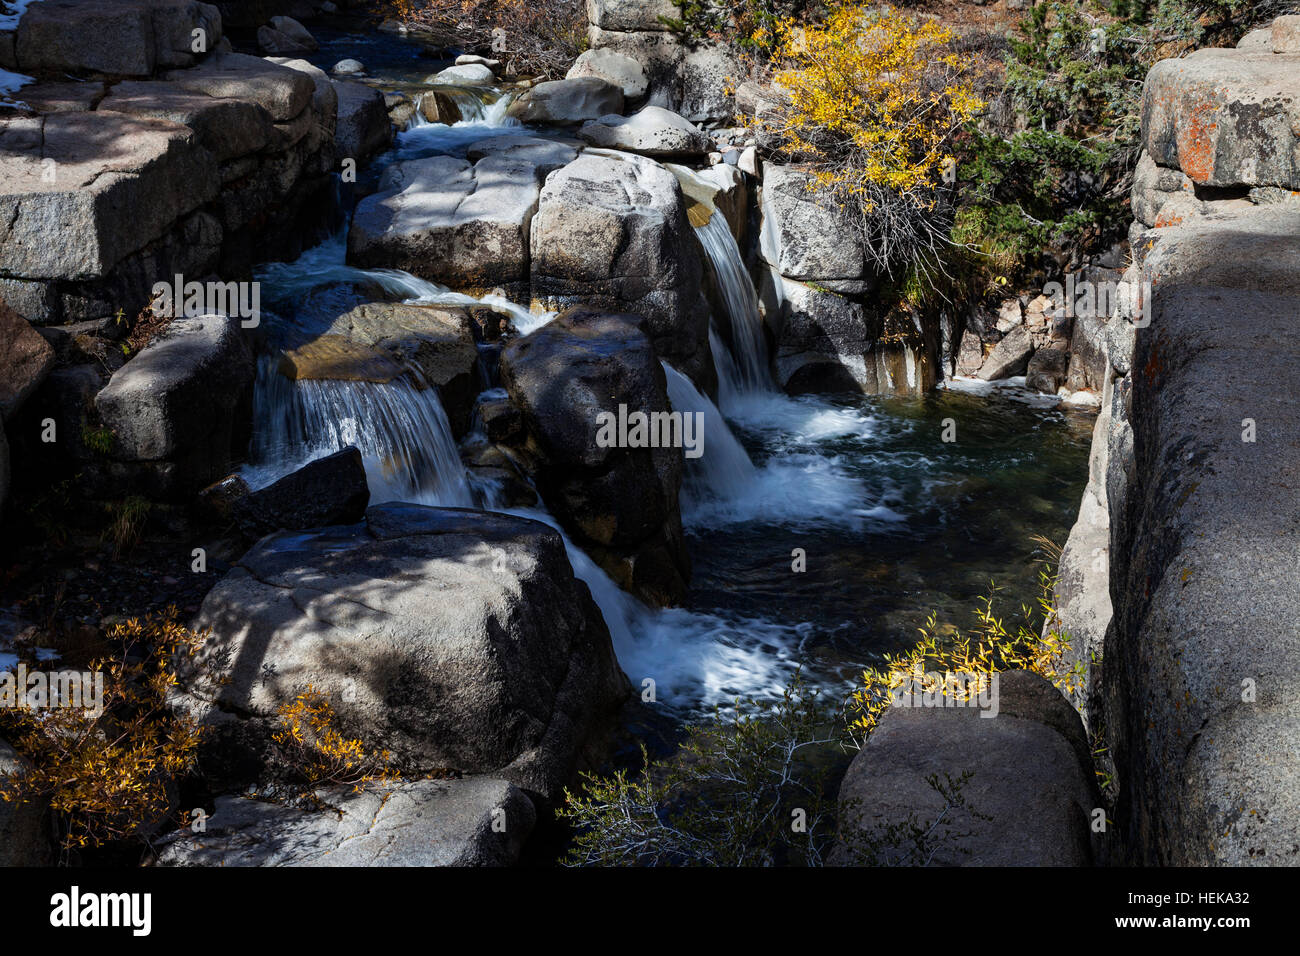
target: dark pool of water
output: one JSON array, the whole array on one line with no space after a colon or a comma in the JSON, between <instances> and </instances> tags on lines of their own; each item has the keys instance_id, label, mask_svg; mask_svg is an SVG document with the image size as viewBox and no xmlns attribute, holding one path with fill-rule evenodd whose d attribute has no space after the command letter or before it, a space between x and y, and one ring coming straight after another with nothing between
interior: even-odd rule
<instances>
[{"instance_id":1,"label":"dark pool of water","mask_svg":"<svg viewBox=\"0 0 1300 956\"><path fill-rule=\"evenodd\" d=\"M757 504L751 519L734 523L688 521L689 547L694 564L689 603L695 609L735 613L803 629L796 660L832 684L855 679L864 665L913 645L932 611L940 624L968 628L980 598L996 583L998 607L1014 620L1022 604L1035 605L1044 552L1035 535L1063 544L1076 515L1086 476L1093 415L1044 408L1003 389L981 396L943 390L922 398L807 399L804 403L815 423L794 431L775 422L732 425L758 467L785 463L779 482L806 496L810 507L782 507L771 517ZM838 435L815 437L826 408L860 419L861 426ZM793 549L804 549L807 571L792 571ZM957 440L944 442L945 428Z\"/></svg>"}]
</instances>

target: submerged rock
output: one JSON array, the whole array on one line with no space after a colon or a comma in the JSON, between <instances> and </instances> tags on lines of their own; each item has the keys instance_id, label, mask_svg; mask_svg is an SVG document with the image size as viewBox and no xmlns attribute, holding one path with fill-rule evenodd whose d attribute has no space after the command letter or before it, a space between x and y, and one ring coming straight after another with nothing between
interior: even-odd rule
<instances>
[{"instance_id":1,"label":"submerged rock","mask_svg":"<svg viewBox=\"0 0 1300 956\"><path fill-rule=\"evenodd\" d=\"M279 368L280 373L292 380L328 380L388 383L404 374L404 368L391 357L376 349L351 340L345 336L336 334L324 334L301 346L286 351L282 357Z\"/></svg>"},{"instance_id":2,"label":"submerged rock","mask_svg":"<svg viewBox=\"0 0 1300 956\"><path fill-rule=\"evenodd\" d=\"M454 434L459 437L468 432L474 403L481 388L472 318L468 310L462 308L391 303L371 303L358 306L333 321L329 333L347 337L350 341L392 356L404 365L415 366L426 383L437 388Z\"/></svg>"}]
</instances>

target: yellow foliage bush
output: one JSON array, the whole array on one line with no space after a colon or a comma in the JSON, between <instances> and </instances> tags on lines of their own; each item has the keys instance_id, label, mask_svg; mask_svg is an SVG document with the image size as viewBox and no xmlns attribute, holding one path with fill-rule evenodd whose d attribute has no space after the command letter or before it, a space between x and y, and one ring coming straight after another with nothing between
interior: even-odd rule
<instances>
[{"instance_id":1,"label":"yellow foliage bush","mask_svg":"<svg viewBox=\"0 0 1300 956\"><path fill-rule=\"evenodd\" d=\"M1082 662L1067 666L1064 655L1071 645L1070 637L1051 627L1039 632L1028 623L1037 619L1029 607L1021 607L1024 621L1012 629L994 611L994 592L984 597L976 611L976 626L972 631L941 635L933 613L921 629L921 641L903 654L885 655L883 666L865 670L861 685L850 697L850 732L856 740L865 741L889 705L893 695L923 674L957 674L985 676L1001 671L1024 669L1041 675L1069 697L1081 689L1086 676ZM1045 569L1040 576L1039 610L1046 621L1056 621L1053 599L1054 578ZM978 682L956 683L944 689L953 699L964 700L980 690Z\"/></svg>"},{"instance_id":2,"label":"yellow foliage bush","mask_svg":"<svg viewBox=\"0 0 1300 956\"><path fill-rule=\"evenodd\" d=\"M874 9L859 1L837 4L822 23L804 25L788 18L773 25L773 82L782 95L780 103L757 119L760 127L778 146L779 156L810 171L815 185L837 206L852 213L879 265L892 272L895 266L911 267L922 254L935 251L946 235L948 224L939 210L944 174L954 161L949 150L956 133L986 106L975 93L967 60L951 50L952 32L930 21L920 22L889 7Z\"/></svg>"},{"instance_id":3,"label":"yellow foliage bush","mask_svg":"<svg viewBox=\"0 0 1300 956\"><path fill-rule=\"evenodd\" d=\"M0 800L46 802L59 819L67 848L93 846L130 837L155 824L168 812L173 778L191 768L201 731L193 717L168 707L168 697L177 682L177 663L194 656L204 637L179 623L175 607L142 620L133 618L111 629L107 636L115 648L114 655L90 661L89 672L103 674L103 698L95 713L83 707L7 708L0 710L0 733L30 765L22 774L0 778Z\"/></svg>"},{"instance_id":4,"label":"yellow foliage bush","mask_svg":"<svg viewBox=\"0 0 1300 956\"><path fill-rule=\"evenodd\" d=\"M312 802L311 791L323 786L350 785L357 792L370 784L383 784L396 779L398 774L388 766L390 756L387 751L370 752L360 740L347 738L335 726L336 714L332 706L321 692L309 685L304 692L278 709L278 729L271 735L286 757L284 766L298 776L303 798Z\"/></svg>"}]
</instances>

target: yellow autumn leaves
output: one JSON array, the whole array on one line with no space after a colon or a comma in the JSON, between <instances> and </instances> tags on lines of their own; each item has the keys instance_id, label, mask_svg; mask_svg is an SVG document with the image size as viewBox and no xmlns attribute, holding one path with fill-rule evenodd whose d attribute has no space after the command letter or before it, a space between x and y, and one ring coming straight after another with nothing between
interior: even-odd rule
<instances>
[{"instance_id":1,"label":"yellow autumn leaves","mask_svg":"<svg viewBox=\"0 0 1300 956\"><path fill-rule=\"evenodd\" d=\"M949 151L953 133L982 110L985 104L975 93L962 58L949 48L952 32L932 22L919 22L890 8L872 9L867 4L848 2L835 7L822 23L804 25L782 20L774 29L774 82L788 97L778 111L776 125L787 152L809 167L820 185L834 187L841 197L850 196L871 204L874 186L906 194L937 184L952 160Z\"/></svg>"}]
</instances>

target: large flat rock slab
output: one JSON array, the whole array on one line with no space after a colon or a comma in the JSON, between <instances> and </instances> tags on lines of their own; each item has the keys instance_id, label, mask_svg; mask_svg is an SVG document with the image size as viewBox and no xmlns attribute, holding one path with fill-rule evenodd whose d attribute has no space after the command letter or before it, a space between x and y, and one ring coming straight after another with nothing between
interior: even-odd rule
<instances>
[{"instance_id":1,"label":"large flat rock slab","mask_svg":"<svg viewBox=\"0 0 1300 956\"><path fill-rule=\"evenodd\" d=\"M111 113L67 112L48 116L0 121L0 273L32 279L93 279L105 276L125 258L161 236L179 219L215 197L219 181L213 159L187 127L162 120Z\"/></svg>"},{"instance_id":2,"label":"large flat rock slab","mask_svg":"<svg viewBox=\"0 0 1300 956\"><path fill-rule=\"evenodd\" d=\"M1300 210L1283 203L1235 217L1202 219L1152 232L1142 242L1142 280L1151 283L1149 324L1136 330L1126 404L1133 445L1126 482L1107 486L1111 509L1111 594L1116 604L1102 667L1107 713L1121 789L1117 814L1135 862L1151 865L1278 865L1298 862L1294 833L1300 829L1300 700L1294 690L1300 682L1300 581L1295 570L1300 541L1295 509L1300 492L1300 398L1292 386L1300 353L1293 331L1300 311Z\"/></svg>"},{"instance_id":3,"label":"large flat rock slab","mask_svg":"<svg viewBox=\"0 0 1300 956\"><path fill-rule=\"evenodd\" d=\"M1148 72L1143 97L1142 133L1144 146L1159 165L1181 170L1196 184L1215 187L1245 185L1300 189L1300 53L1277 54L1237 49L1203 49L1180 59L1160 61Z\"/></svg>"},{"instance_id":4,"label":"large flat rock slab","mask_svg":"<svg viewBox=\"0 0 1300 956\"><path fill-rule=\"evenodd\" d=\"M257 104L248 100L211 96L191 90L174 83L159 81L124 81L114 85L98 106L98 111L119 113L168 121L186 126L194 130L200 142L220 162L261 151L272 141L273 125L269 114Z\"/></svg>"},{"instance_id":5,"label":"large flat rock slab","mask_svg":"<svg viewBox=\"0 0 1300 956\"><path fill-rule=\"evenodd\" d=\"M184 89L214 97L241 99L256 103L268 112L275 122L284 123L299 117L312 101L316 86L312 76L301 71L253 56L235 53L213 55L192 69L170 71L163 78Z\"/></svg>"},{"instance_id":6,"label":"large flat rock slab","mask_svg":"<svg viewBox=\"0 0 1300 956\"><path fill-rule=\"evenodd\" d=\"M158 69L191 66L202 54L194 51L194 30L203 30L204 50L213 51L223 35L220 12L215 6L195 0L118 0L109 4L101 0L41 0L30 5L20 21L16 37L15 55L21 71L36 73L94 73L114 76L149 77Z\"/></svg>"},{"instance_id":7,"label":"large flat rock slab","mask_svg":"<svg viewBox=\"0 0 1300 956\"><path fill-rule=\"evenodd\" d=\"M446 156L403 162L388 169L380 183L382 191L364 199L355 212L348 239L348 262L363 267L398 268L457 289L472 289L526 282L528 277L529 233L540 190L538 167L526 159L513 159L507 154L491 154L474 163Z\"/></svg>"},{"instance_id":8,"label":"large flat rock slab","mask_svg":"<svg viewBox=\"0 0 1300 956\"><path fill-rule=\"evenodd\" d=\"M328 807L309 811L232 795L218 798L201 834L182 829L164 843L156 864L163 866L411 867L424 866L508 866L514 864L535 823L536 812L526 794L504 780L485 777L468 777L460 779L403 782L353 794L346 787L318 794Z\"/></svg>"}]
</instances>

